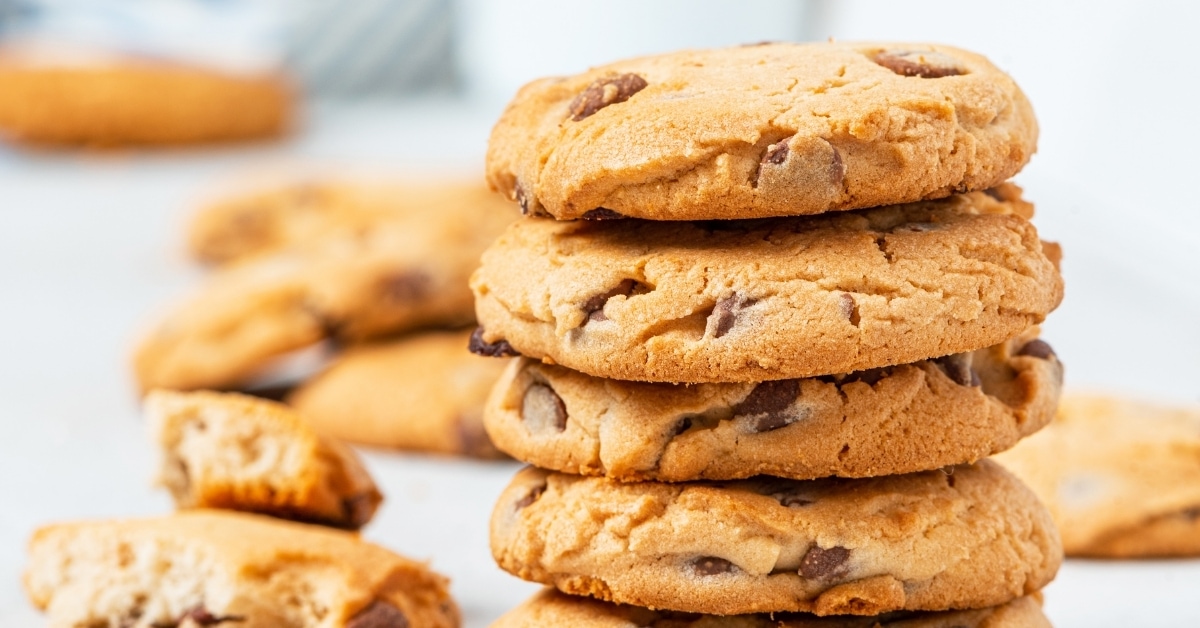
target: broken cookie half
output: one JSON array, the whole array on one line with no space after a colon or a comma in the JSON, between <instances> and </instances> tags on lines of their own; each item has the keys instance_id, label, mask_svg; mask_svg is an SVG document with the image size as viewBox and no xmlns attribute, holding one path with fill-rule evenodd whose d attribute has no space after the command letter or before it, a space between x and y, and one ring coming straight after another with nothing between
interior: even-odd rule
<instances>
[{"instance_id":1,"label":"broken cookie half","mask_svg":"<svg viewBox=\"0 0 1200 628\"><path fill-rule=\"evenodd\" d=\"M30 561L23 580L32 603L48 612L48 627L196 628L204 625L237 628L452 628L460 625L460 612L448 592L448 581L422 564L365 541L353 533L236 512L192 510L160 518L59 524L37 530L29 546Z\"/></svg>"},{"instance_id":2,"label":"broken cookie half","mask_svg":"<svg viewBox=\"0 0 1200 628\"><path fill-rule=\"evenodd\" d=\"M383 497L354 451L340 442L318 435L302 417L283 404L233 393L152 391L144 404L153 440L162 453L157 482L169 490L178 508L215 508L253 512L276 517L349 529L359 529L371 520Z\"/></svg>"}]
</instances>

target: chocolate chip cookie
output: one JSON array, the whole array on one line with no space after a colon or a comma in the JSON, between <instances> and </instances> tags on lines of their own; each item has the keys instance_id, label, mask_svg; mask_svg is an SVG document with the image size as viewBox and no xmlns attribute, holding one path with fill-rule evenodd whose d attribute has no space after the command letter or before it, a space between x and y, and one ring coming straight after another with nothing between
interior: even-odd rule
<instances>
[{"instance_id":1,"label":"chocolate chip cookie","mask_svg":"<svg viewBox=\"0 0 1200 628\"><path fill-rule=\"evenodd\" d=\"M168 489L179 508L215 508L247 511L356 530L369 522L383 498L360 460L349 448L330 438L318 436L305 420L282 404L237 394L205 392L183 393L155 391L145 399L146 414L154 442L160 450L161 464L157 482Z\"/></svg>"},{"instance_id":2,"label":"chocolate chip cookie","mask_svg":"<svg viewBox=\"0 0 1200 628\"><path fill-rule=\"evenodd\" d=\"M39 145L79 145L97 147L141 145L183 145L274 137L285 134L293 119L294 95L289 82L276 74L253 73L241 74L127 56L89 54L85 59L75 59L76 55L15 48L0 50L0 133L17 142Z\"/></svg>"},{"instance_id":3,"label":"chocolate chip cookie","mask_svg":"<svg viewBox=\"0 0 1200 628\"><path fill-rule=\"evenodd\" d=\"M448 581L422 564L360 539L357 534L241 513L201 510L150 519L68 523L44 527L35 533L29 546L30 560L23 580L31 601L48 613L51 626L119 626L133 628L183 628L218 625L242 628L455 628L460 625L459 611L448 591Z\"/></svg>"},{"instance_id":4,"label":"chocolate chip cookie","mask_svg":"<svg viewBox=\"0 0 1200 628\"><path fill-rule=\"evenodd\" d=\"M193 218L188 230L188 247L194 257L208 263L226 263L257 254L325 237L331 230L364 228L381 221L404 221L417 233L430 229L429 238L441 238L443 246L460 246L472 252L471 265L477 262L478 255L515 216L510 204L481 184L452 181L433 183L389 183L332 179L296 181L239 193L230 193L202 208ZM438 229L458 227L459 231L439 234Z\"/></svg>"},{"instance_id":5,"label":"chocolate chip cookie","mask_svg":"<svg viewBox=\"0 0 1200 628\"><path fill-rule=\"evenodd\" d=\"M1010 447L1020 439L1042 428L1053 416L1061 386L1062 366L1050 348L1033 331L991 348L933 360L841 375L767 382L683 385L606 380L522 358L510 365L489 400L484 420L495 444L514 457L543 468L574 474L603 475L624 481L650 480L673 481L738 479L761 474L799 479L880 476L926 470L974 461Z\"/></svg>"},{"instance_id":6,"label":"chocolate chip cookie","mask_svg":"<svg viewBox=\"0 0 1200 628\"><path fill-rule=\"evenodd\" d=\"M1200 556L1200 407L1163 405L1108 395L1074 393L1065 395L1056 418L1045 430L997 458L1036 491L1055 517L1068 556L1119 558Z\"/></svg>"},{"instance_id":7,"label":"chocolate chip cookie","mask_svg":"<svg viewBox=\"0 0 1200 628\"><path fill-rule=\"evenodd\" d=\"M804 217L753 221L657 222L635 220L562 222L530 218L514 223L485 254L472 280L478 321L484 330L474 347L478 353L519 353L599 377L656 382L757 382L860 371L971 351L1001 343L1039 322L1062 300L1062 278L1028 220L1029 205L976 192L934 201Z\"/></svg>"},{"instance_id":8,"label":"chocolate chip cookie","mask_svg":"<svg viewBox=\"0 0 1200 628\"><path fill-rule=\"evenodd\" d=\"M505 362L478 357L465 350L471 331L461 332L423 332L390 341L348 348L323 372L291 393L286 399L319 433L352 442L372 446L487 458L503 456L493 446L484 430L483 409L488 392L504 370Z\"/></svg>"},{"instance_id":9,"label":"chocolate chip cookie","mask_svg":"<svg viewBox=\"0 0 1200 628\"><path fill-rule=\"evenodd\" d=\"M985 459L973 465L884 478L795 481L769 477L720 483L623 483L526 468L501 495L491 521L491 549L501 568L525 579L553 585L564 592L650 608L722 615L779 612L873 615L900 610L936 610L990 607L1033 593L1052 579L1062 558L1061 544L1049 515L1031 491L996 464Z\"/></svg>"},{"instance_id":10,"label":"chocolate chip cookie","mask_svg":"<svg viewBox=\"0 0 1200 628\"><path fill-rule=\"evenodd\" d=\"M491 628L624 628L641 627L670 628L876 628L883 626L892 628L1051 628L1036 596L1025 596L997 606L977 610L929 612L899 612L876 616L839 616L817 617L809 614L781 613L751 615L717 616L647 609L634 606L612 604L589 598L565 595L553 589L545 589L495 622Z\"/></svg>"},{"instance_id":11,"label":"chocolate chip cookie","mask_svg":"<svg viewBox=\"0 0 1200 628\"><path fill-rule=\"evenodd\" d=\"M536 80L520 90L493 129L487 155L487 174L491 186L518 201L525 213L565 219L602 219L626 216L659 220L735 219L807 214L916 201L993 187L1015 174L1035 152L1038 129L1031 106L1013 80L980 55L952 47L919 43L777 43L712 50L693 50L627 60L594 68L580 75Z\"/></svg>"},{"instance_id":12,"label":"chocolate chip cookie","mask_svg":"<svg viewBox=\"0 0 1200 628\"><path fill-rule=\"evenodd\" d=\"M197 293L170 312L138 345L134 359L135 374L142 388L237 388L268 371L276 359L327 339L357 341L429 326L461 326L473 321L472 296L466 284L481 252L509 220L493 211L484 219L478 211L441 212L429 207L427 213L352 228L336 229L317 240L303 242L219 269Z\"/></svg>"}]
</instances>

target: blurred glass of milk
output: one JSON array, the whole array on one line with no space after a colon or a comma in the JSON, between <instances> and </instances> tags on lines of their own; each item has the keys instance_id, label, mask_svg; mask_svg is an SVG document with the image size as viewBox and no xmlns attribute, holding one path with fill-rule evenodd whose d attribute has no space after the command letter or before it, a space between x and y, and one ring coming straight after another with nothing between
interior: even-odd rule
<instances>
[{"instance_id":1,"label":"blurred glass of milk","mask_svg":"<svg viewBox=\"0 0 1200 628\"><path fill-rule=\"evenodd\" d=\"M457 61L467 96L484 107L499 108L511 98L520 86L537 77L578 73L591 67L630 57L688 48L715 47L766 41L793 41L806 39L810 3L802 0L578 0L570 2L557 0L456 0Z\"/></svg>"},{"instance_id":2,"label":"blurred glass of milk","mask_svg":"<svg viewBox=\"0 0 1200 628\"><path fill-rule=\"evenodd\" d=\"M286 53L285 0L17 0L18 10L3 31L5 45L32 46L42 50L59 52L88 51L98 55L109 54L128 55L207 67L232 72L256 73L277 69L283 62Z\"/></svg>"}]
</instances>

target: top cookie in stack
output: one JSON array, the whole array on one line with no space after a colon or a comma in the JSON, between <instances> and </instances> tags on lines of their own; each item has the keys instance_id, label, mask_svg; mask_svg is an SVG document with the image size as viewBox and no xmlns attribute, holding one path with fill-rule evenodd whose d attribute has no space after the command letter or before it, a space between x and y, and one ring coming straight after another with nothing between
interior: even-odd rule
<instances>
[{"instance_id":1,"label":"top cookie in stack","mask_svg":"<svg viewBox=\"0 0 1200 628\"><path fill-rule=\"evenodd\" d=\"M569 593L658 609L718 615L788 612L865 615L999 606L1033 593L1054 576L1062 548L1048 514L1029 490L984 457L1010 447L1051 420L1063 370L1036 327L1063 297L1057 246L1042 242L1029 222L1034 209L1007 180L1035 150L1037 129L1029 103L1010 78L978 55L940 45L774 44L678 53L619 62L572 78L540 80L522 88L493 131L488 156L489 183L519 202L528 219L516 222L486 251L472 281L479 324L471 349L484 355L518 355L490 396L484 422L497 447L542 469L521 472L493 511L491 548L502 568Z\"/></svg>"},{"instance_id":2,"label":"top cookie in stack","mask_svg":"<svg viewBox=\"0 0 1200 628\"><path fill-rule=\"evenodd\" d=\"M624 216L658 220L736 219L808 214L910 202L993 187L1020 171L1036 148L1037 126L1030 104L1013 80L981 56L948 46L874 43L824 43L816 44L772 44L676 53L617 62L573 77L540 79L522 88L491 134L487 161L489 184L518 201L525 213L565 219Z\"/></svg>"}]
</instances>

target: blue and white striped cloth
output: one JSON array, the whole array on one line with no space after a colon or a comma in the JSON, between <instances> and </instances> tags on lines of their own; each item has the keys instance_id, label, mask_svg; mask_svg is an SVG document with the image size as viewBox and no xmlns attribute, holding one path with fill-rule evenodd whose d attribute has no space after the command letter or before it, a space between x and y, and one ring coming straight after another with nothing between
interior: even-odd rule
<instances>
[{"instance_id":1,"label":"blue and white striped cloth","mask_svg":"<svg viewBox=\"0 0 1200 628\"><path fill-rule=\"evenodd\" d=\"M0 0L0 37L9 40L35 40L79 45L134 54L247 70L284 66L296 75L309 92L324 98L394 96L454 89L453 36L454 13L451 0L147 0Z\"/></svg>"}]
</instances>

